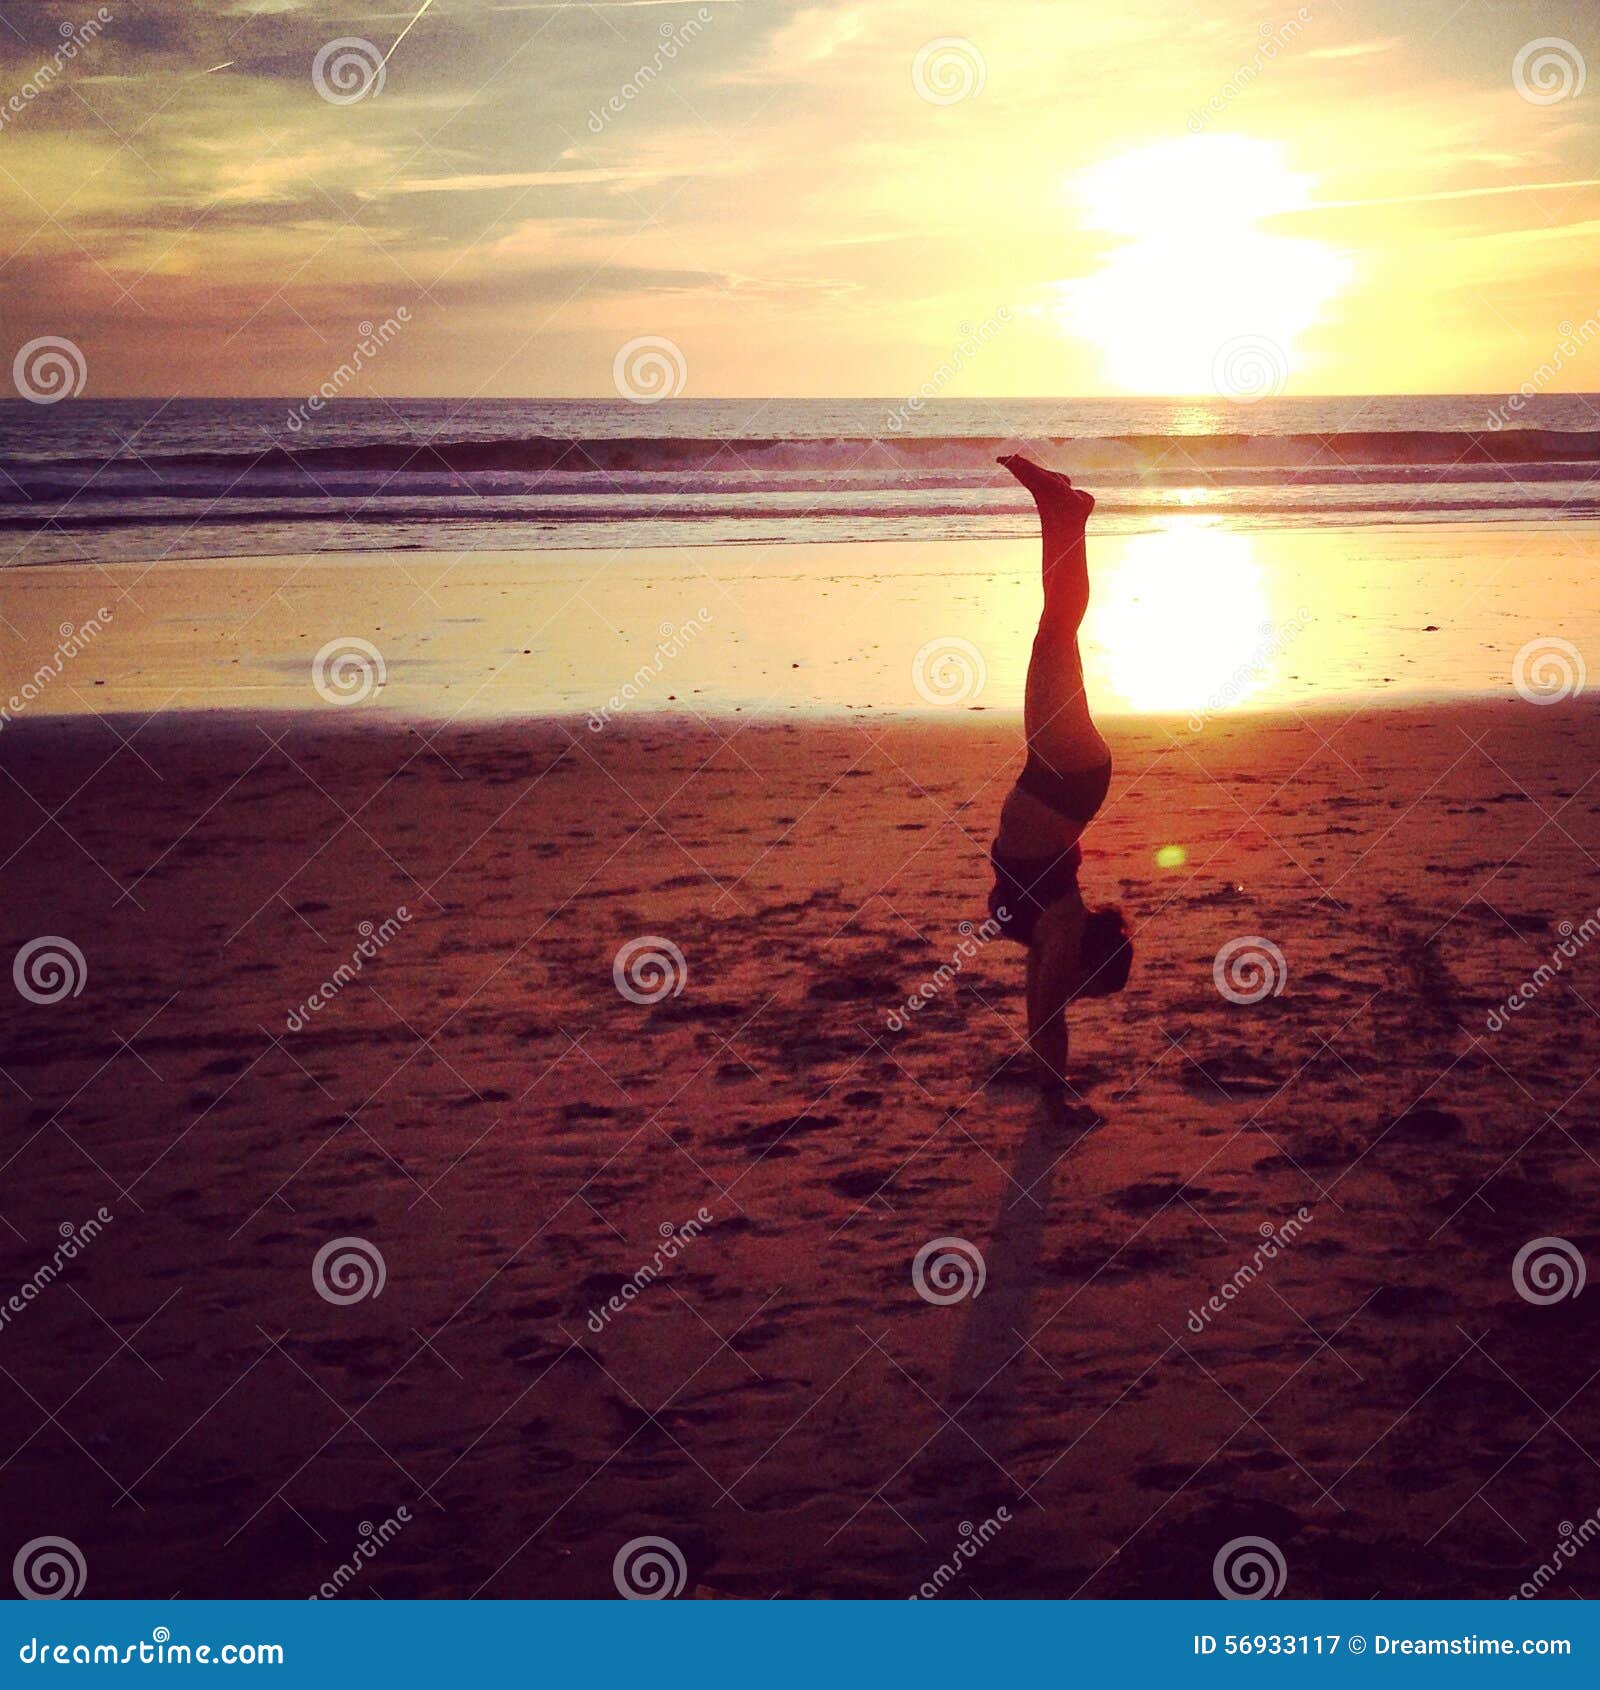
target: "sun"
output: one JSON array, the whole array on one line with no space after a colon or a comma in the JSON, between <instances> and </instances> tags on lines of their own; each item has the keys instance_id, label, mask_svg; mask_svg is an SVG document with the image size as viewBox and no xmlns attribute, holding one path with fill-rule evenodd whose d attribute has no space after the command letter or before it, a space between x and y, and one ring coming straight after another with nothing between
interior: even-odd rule
<instances>
[{"instance_id":1,"label":"sun","mask_svg":"<svg viewBox=\"0 0 1600 1690\"><path fill-rule=\"evenodd\" d=\"M1120 154L1092 166L1066 185L1084 226L1108 234L1116 242L1098 272L1061 285L1063 326L1094 344L1110 379L1126 390L1250 400L1281 392L1303 374L1302 340L1349 278L1348 256L1323 242L1266 232L1262 222L1310 204L1311 179L1290 169L1279 143L1236 135L1187 137Z\"/></svg>"}]
</instances>

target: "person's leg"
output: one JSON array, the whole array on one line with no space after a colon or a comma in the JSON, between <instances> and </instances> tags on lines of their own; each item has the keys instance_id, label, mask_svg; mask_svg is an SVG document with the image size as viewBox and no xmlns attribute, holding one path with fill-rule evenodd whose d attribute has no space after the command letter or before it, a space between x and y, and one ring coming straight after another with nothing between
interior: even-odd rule
<instances>
[{"instance_id":1,"label":"person's leg","mask_svg":"<svg viewBox=\"0 0 1600 1690\"><path fill-rule=\"evenodd\" d=\"M1091 768L1103 760L1106 749L1089 716L1077 636L1089 599L1085 524L1095 505L1092 496L1072 487L1069 478L1018 455L1000 458L1001 464L1033 495L1040 514L1043 542L1043 609L1030 660L1025 696L1025 729L1028 745L1052 767L1063 772Z\"/></svg>"},{"instance_id":2,"label":"person's leg","mask_svg":"<svg viewBox=\"0 0 1600 1690\"><path fill-rule=\"evenodd\" d=\"M1086 548L1086 523L1096 504L1091 494L1073 487L1065 473L1049 470L1020 455L1011 455L997 460L1033 495L1040 517L1043 542L1042 576L1047 619L1065 632L1075 633L1087 606L1089 596Z\"/></svg>"}]
</instances>

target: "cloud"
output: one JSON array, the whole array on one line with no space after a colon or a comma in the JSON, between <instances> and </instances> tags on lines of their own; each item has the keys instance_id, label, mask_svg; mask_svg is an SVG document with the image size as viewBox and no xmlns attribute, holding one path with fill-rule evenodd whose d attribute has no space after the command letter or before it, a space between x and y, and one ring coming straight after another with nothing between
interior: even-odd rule
<instances>
[{"instance_id":1,"label":"cloud","mask_svg":"<svg viewBox=\"0 0 1600 1690\"><path fill-rule=\"evenodd\" d=\"M768 57L770 65L799 72L828 60L844 47L862 37L866 30L866 22L859 7L852 6L841 9L813 8L801 12L775 33L770 44Z\"/></svg>"},{"instance_id":2,"label":"cloud","mask_svg":"<svg viewBox=\"0 0 1600 1690\"><path fill-rule=\"evenodd\" d=\"M1307 50L1306 56L1313 60L1334 60L1373 56L1388 53L1404 45L1403 37L1391 36L1343 44L1314 47Z\"/></svg>"},{"instance_id":3,"label":"cloud","mask_svg":"<svg viewBox=\"0 0 1600 1690\"><path fill-rule=\"evenodd\" d=\"M1587 106L1533 107L1510 87L1509 57L1539 19L1519 17L1510 46L1470 10L1425 36L1400 0L1370 0L1359 39L1339 41L1339 17L1323 12L1256 62L1264 37L1258 0L1216 0L1199 15L1161 0L1122 0L1116 8L1006 0L703 0L437 0L419 14L418 0L239 0L226 7L138 0L74 61L57 85L6 120L0 154L0 228L11 338L91 326L107 381L304 388L351 323L426 290L433 298L389 367L418 391L468 391L491 370L536 392L604 388L614 347L634 331L681 336L708 391L910 391L960 331L1005 304L1042 303L983 363L993 390L1068 390L1100 379L1098 349L1062 334L1048 304L1063 281L1106 276L1116 244L1089 224L1062 184L1143 147L1188 144L1187 118L1226 89L1207 134L1270 141L1310 184L1311 207L1270 232L1339 242L1350 256L1348 286L1307 332L1340 380L1394 386L1436 307L1470 320L1452 243L1471 243L1471 273L1485 289L1497 263L1545 300L1593 290L1571 231L1591 211L1600 162ZM318 97L310 61L328 39L357 33L387 51L410 23L379 94L342 107ZM933 36L965 37L986 71L972 96L944 106L920 96L911 69ZM1495 386L1500 301L1483 305L1483 338L1456 333L1454 385ZM0 17L29 42L12 60L52 49L57 24L37 4L0 0ZM1142 216L1159 215L1159 194L1146 183Z\"/></svg>"},{"instance_id":4,"label":"cloud","mask_svg":"<svg viewBox=\"0 0 1600 1690\"><path fill-rule=\"evenodd\" d=\"M534 188L558 188L573 189L593 185L638 186L658 182L666 178L660 173L647 170L630 170L622 168L593 168L556 171L467 173L451 176L410 178L387 182L376 190L376 195L452 192L474 192Z\"/></svg>"}]
</instances>

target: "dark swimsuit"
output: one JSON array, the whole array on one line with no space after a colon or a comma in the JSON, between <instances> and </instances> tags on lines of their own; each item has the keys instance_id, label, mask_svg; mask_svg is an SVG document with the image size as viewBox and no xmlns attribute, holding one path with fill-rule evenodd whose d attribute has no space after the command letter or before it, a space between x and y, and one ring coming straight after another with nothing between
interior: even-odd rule
<instances>
[{"instance_id":1,"label":"dark swimsuit","mask_svg":"<svg viewBox=\"0 0 1600 1690\"><path fill-rule=\"evenodd\" d=\"M1086 826L1099 811L1108 793L1112 767L1109 754L1103 763L1089 770L1058 772L1030 747L1024 767L1016 783L1018 787L1067 819L1080 826Z\"/></svg>"},{"instance_id":2,"label":"dark swimsuit","mask_svg":"<svg viewBox=\"0 0 1600 1690\"><path fill-rule=\"evenodd\" d=\"M1048 907L1077 892L1082 850L1076 843L1056 855L1043 858L1015 856L1002 852L996 839L990 853L996 879L988 900L990 915L999 924L1002 936L1030 946L1038 920ZM1077 826L1086 826L1098 812L1108 792L1112 767L1109 755L1103 764L1086 771L1057 772L1031 748L1017 786Z\"/></svg>"}]
</instances>

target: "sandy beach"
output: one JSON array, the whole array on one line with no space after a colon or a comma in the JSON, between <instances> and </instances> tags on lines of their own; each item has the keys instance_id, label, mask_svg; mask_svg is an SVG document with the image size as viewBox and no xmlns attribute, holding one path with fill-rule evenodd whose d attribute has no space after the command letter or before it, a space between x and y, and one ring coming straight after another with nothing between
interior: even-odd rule
<instances>
[{"instance_id":1,"label":"sandy beach","mask_svg":"<svg viewBox=\"0 0 1600 1690\"><path fill-rule=\"evenodd\" d=\"M1128 991L1073 1018L1073 1071L1098 1125L1065 1122L1003 1068L1020 1035L1022 952L978 939L996 808L1020 756L1014 717L693 722L644 713L446 726L345 712L26 717L0 732L8 957L42 936L70 943L6 1015L2 1291L33 1283L0 1327L1 1504L17 1539L60 1534L82 1547L92 1595L614 1596L618 1552L650 1535L676 1545L700 1595L1214 1596L1214 1559L1241 1537L1276 1546L1290 1596L1509 1596L1596 1505L1597 1299L1521 1295L1512 1264L1531 1240L1596 1251L1595 956L1582 929L1600 901L1600 719L1588 705L1514 702L1107 719L1117 772L1084 869L1087 892L1125 906L1139 951ZM1246 939L1263 975L1218 989L1218 954ZM1592 1556L1533 1592L1600 1594ZM1505 1005L1565 943L1575 953L1514 1012ZM642 938L664 969L618 962ZM73 1258L36 1283L75 1227Z\"/></svg>"},{"instance_id":2,"label":"sandy beach","mask_svg":"<svg viewBox=\"0 0 1600 1690\"><path fill-rule=\"evenodd\" d=\"M0 1559L19 1598L116 1599L116 1609L19 1610L18 1661L189 1660L374 1677L660 1675L625 1620L597 1651L580 1615L465 1601L829 1600L796 1649L765 1608L686 1666L697 1680L1008 1675L1038 1638L1061 1679L1233 1671L1239 1654L1535 1658L1557 1676L1600 1642L1578 1609L1502 1609L1502 1599L1600 1599L1600 675L1600 40L1574 7L1149 5L563 0L350 7L311 0L93 2L76 17L4 3L0 130ZM902 1629L872 1600L1009 1602ZM277 1600L412 1602L334 1616Z\"/></svg>"}]
</instances>

